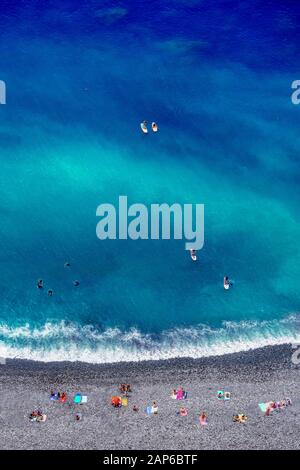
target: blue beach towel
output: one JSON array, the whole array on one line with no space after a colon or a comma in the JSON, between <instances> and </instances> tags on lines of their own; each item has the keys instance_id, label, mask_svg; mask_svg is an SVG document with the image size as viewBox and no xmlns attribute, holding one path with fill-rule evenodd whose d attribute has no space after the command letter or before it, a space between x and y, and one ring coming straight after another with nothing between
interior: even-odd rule
<instances>
[{"instance_id":1,"label":"blue beach towel","mask_svg":"<svg viewBox=\"0 0 300 470\"><path fill-rule=\"evenodd\" d=\"M74 400L73 400L75 404L77 404L81 403L82 398L81 393L80 395L79 393L75 395Z\"/></svg>"},{"instance_id":2,"label":"blue beach towel","mask_svg":"<svg viewBox=\"0 0 300 470\"><path fill-rule=\"evenodd\" d=\"M50 400L52 401L56 401L59 400L58 395L56 392L53 396L50 396Z\"/></svg>"}]
</instances>

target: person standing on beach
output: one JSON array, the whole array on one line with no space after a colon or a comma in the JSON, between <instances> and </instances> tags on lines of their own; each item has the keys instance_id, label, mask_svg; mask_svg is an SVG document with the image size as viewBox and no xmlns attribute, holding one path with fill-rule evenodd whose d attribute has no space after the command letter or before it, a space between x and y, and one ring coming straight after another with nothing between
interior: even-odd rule
<instances>
[{"instance_id":1,"label":"person standing on beach","mask_svg":"<svg viewBox=\"0 0 300 470\"><path fill-rule=\"evenodd\" d=\"M158 413L158 407L156 401L153 401L152 408L152 410L153 414L157 415Z\"/></svg>"}]
</instances>

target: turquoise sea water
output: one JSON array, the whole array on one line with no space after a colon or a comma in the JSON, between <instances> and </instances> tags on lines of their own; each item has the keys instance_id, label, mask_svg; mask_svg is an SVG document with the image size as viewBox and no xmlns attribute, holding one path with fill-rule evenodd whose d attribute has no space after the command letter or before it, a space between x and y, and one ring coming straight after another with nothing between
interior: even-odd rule
<instances>
[{"instance_id":1,"label":"turquoise sea water","mask_svg":"<svg viewBox=\"0 0 300 470\"><path fill-rule=\"evenodd\" d=\"M290 98L292 80L300 79L297 61L299 11L293 2L276 2L276 6L260 1L170 1L163 7L160 2L120 2L112 7L110 2L31 2L2 2L0 21L0 77L7 85L7 105L0 105L0 355L48 360L78 359L96 362L191 355L195 357L299 339L300 293L299 136L300 106L293 105ZM103 202L117 203L119 195L128 195L129 203L205 203L205 244L197 263L192 263L182 241L101 241L96 238L96 207ZM144 136L138 125L145 119L159 123L159 133ZM221 282L227 273L234 281L234 288L225 293ZM35 287L39 277L45 281L44 292ZM54 288L54 297L47 297L47 288ZM80 279L79 289L72 286L75 279ZM66 261L71 263L70 269L63 268Z\"/></svg>"}]
</instances>

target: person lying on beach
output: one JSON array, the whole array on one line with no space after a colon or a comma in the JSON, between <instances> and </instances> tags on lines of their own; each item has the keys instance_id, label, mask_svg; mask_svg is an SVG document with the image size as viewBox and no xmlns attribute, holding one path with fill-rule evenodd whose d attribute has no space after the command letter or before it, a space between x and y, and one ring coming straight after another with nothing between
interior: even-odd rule
<instances>
[{"instance_id":1,"label":"person lying on beach","mask_svg":"<svg viewBox=\"0 0 300 470\"><path fill-rule=\"evenodd\" d=\"M157 415L158 413L158 407L156 401L153 401L152 406L152 410L153 414Z\"/></svg>"},{"instance_id":2,"label":"person lying on beach","mask_svg":"<svg viewBox=\"0 0 300 470\"><path fill-rule=\"evenodd\" d=\"M187 394L181 386L180 388L177 392L176 389L174 389L171 395L171 397L172 399L183 400L187 398Z\"/></svg>"},{"instance_id":3,"label":"person lying on beach","mask_svg":"<svg viewBox=\"0 0 300 470\"><path fill-rule=\"evenodd\" d=\"M80 421L82 419L82 415L79 413L77 413L75 417L76 421Z\"/></svg>"},{"instance_id":4,"label":"person lying on beach","mask_svg":"<svg viewBox=\"0 0 300 470\"><path fill-rule=\"evenodd\" d=\"M202 426L207 425L207 416L205 412L202 412L199 417L199 421Z\"/></svg>"},{"instance_id":5,"label":"person lying on beach","mask_svg":"<svg viewBox=\"0 0 300 470\"><path fill-rule=\"evenodd\" d=\"M272 411L272 409L270 405L266 410L265 415L266 416L270 416L270 414Z\"/></svg>"},{"instance_id":6,"label":"person lying on beach","mask_svg":"<svg viewBox=\"0 0 300 470\"><path fill-rule=\"evenodd\" d=\"M47 418L47 415L46 414L42 414L38 416L37 415L36 421L39 422L45 422Z\"/></svg>"},{"instance_id":7,"label":"person lying on beach","mask_svg":"<svg viewBox=\"0 0 300 470\"><path fill-rule=\"evenodd\" d=\"M120 391L127 396L131 391L131 385L129 384L121 384L119 388Z\"/></svg>"},{"instance_id":8,"label":"person lying on beach","mask_svg":"<svg viewBox=\"0 0 300 470\"><path fill-rule=\"evenodd\" d=\"M64 391L60 396L60 402L62 402L62 403L66 402L67 398L67 395Z\"/></svg>"},{"instance_id":9,"label":"person lying on beach","mask_svg":"<svg viewBox=\"0 0 300 470\"><path fill-rule=\"evenodd\" d=\"M183 407L181 407L179 413L181 417L184 417L188 415L188 411L187 408Z\"/></svg>"},{"instance_id":10,"label":"person lying on beach","mask_svg":"<svg viewBox=\"0 0 300 470\"><path fill-rule=\"evenodd\" d=\"M138 406L134 405L133 407L133 411L138 412L139 410Z\"/></svg>"},{"instance_id":11,"label":"person lying on beach","mask_svg":"<svg viewBox=\"0 0 300 470\"><path fill-rule=\"evenodd\" d=\"M111 403L115 408L120 407L122 407L122 398L118 396L113 396L111 399Z\"/></svg>"},{"instance_id":12,"label":"person lying on beach","mask_svg":"<svg viewBox=\"0 0 300 470\"><path fill-rule=\"evenodd\" d=\"M37 410L32 412L29 417L30 421L36 421L41 422L46 421L47 416L43 414L40 410Z\"/></svg>"},{"instance_id":13,"label":"person lying on beach","mask_svg":"<svg viewBox=\"0 0 300 470\"><path fill-rule=\"evenodd\" d=\"M244 424L245 422L246 424L247 419L248 419L246 415L242 414L238 414L233 416L233 422L239 422Z\"/></svg>"}]
</instances>

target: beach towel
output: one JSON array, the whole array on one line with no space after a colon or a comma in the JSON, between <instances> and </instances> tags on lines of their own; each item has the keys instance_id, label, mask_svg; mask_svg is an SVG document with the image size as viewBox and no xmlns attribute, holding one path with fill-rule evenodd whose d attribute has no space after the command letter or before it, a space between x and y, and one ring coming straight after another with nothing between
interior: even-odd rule
<instances>
[{"instance_id":1,"label":"beach towel","mask_svg":"<svg viewBox=\"0 0 300 470\"><path fill-rule=\"evenodd\" d=\"M82 396L81 399L81 404L87 403L88 399L88 397L86 396Z\"/></svg>"},{"instance_id":2,"label":"beach towel","mask_svg":"<svg viewBox=\"0 0 300 470\"><path fill-rule=\"evenodd\" d=\"M54 393L56 394L50 396L50 400L55 401L59 400L58 395L58 393Z\"/></svg>"},{"instance_id":3,"label":"beach towel","mask_svg":"<svg viewBox=\"0 0 300 470\"><path fill-rule=\"evenodd\" d=\"M152 406L148 406L145 410L145 411L148 415L152 414Z\"/></svg>"},{"instance_id":4,"label":"beach towel","mask_svg":"<svg viewBox=\"0 0 300 470\"><path fill-rule=\"evenodd\" d=\"M118 407L122 405L121 397L117 396L113 396L112 398L111 396L111 404L116 407Z\"/></svg>"},{"instance_id":5,"label":"beach towel","mask_svg":"<svg viewBox=\"0 0 300 470\"><path fill-rule=\"evenodd\" d=\"M128 399L126 397L122 397L121 401L122 405L122 406L126 407L128 404Z\"/></svg>"},{"instance_id":6,"label":"beach towel","mask_svg":"<svg viewBox=\"0 0 300 470\"><path fill-rule=\"evenodd\" d=\"M81 397L82 399L81 393L80 395L79 393L75 395L74 400L73 400L75 404L79 404L81 401Z\"/></svg>"},{"instance_id":7,"label":"beach towel","mask_svg":"<svg viewBox=\"0 0 300 470\"><path fill-rule=\"evenodd\" d=\"M267 410L270 406L272 402L267 402L269 403L259 403L258 405L260 409L263 413L266 413Z\"/></svg>"},{"instance_id":8,"label":"beach towel","mask_svg":"<svg viewBox=\"0 0 300 470\"><path fill-rule=\"evenodd\" d=\"M176 399L179 400L185 399L184 398L184 391L182 390L178 390L180 391L177 391Z\"/></svg>"}]
</instances>

